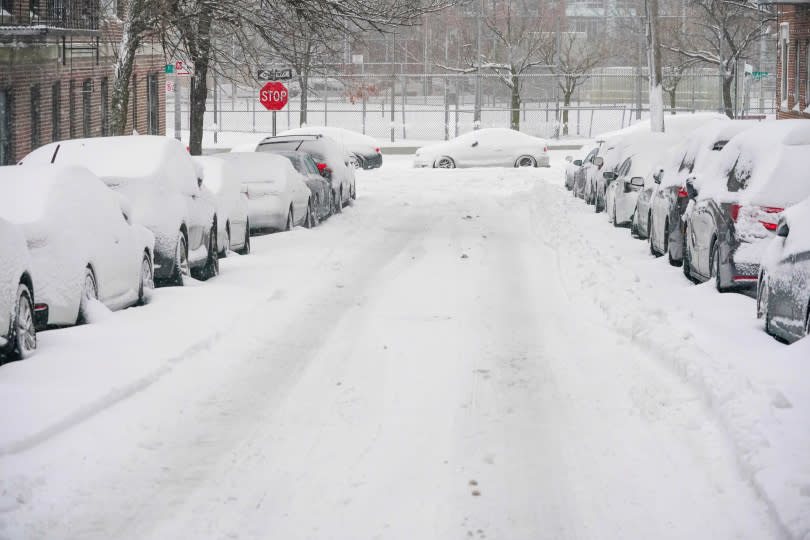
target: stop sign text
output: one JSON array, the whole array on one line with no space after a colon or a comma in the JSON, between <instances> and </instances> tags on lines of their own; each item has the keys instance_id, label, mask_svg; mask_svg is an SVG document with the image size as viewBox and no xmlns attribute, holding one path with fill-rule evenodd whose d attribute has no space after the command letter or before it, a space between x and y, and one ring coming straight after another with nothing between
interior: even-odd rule
<instances>
[{"instance_id":1,"label":"stop sign text","mask_svg":"<svg viewBox=\"0 0 810 540\"><path fill-rule=\"evenodd\" d=\"M286 106L288 99L288 90L282 83L276 82L268 82L260 91L260 103L266 108L271 111L277 111L282 109Z\"/></svg>"}]
</instances>

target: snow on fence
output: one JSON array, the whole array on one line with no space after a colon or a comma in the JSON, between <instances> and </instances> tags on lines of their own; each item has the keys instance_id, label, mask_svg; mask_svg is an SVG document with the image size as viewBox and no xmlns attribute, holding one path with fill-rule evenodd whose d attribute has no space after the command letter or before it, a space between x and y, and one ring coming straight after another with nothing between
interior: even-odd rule
<instances>
[{"instance_id":1,"label":"snow on fence","mask_svg":"<svg viewBox=\"0 0 810 540\"><path fill-rule=\"evenodd\" d=\"M443 140L474 129L476 74L378 75L365 74L311 78L306 124L335 126L355 130L383 140ZM577 88L566 105L559 77L547 74L521 76L520 131L533 135L554 138L567 136L589 137L621 128L647 115L647 79L634 68L606 68L590 73L584 83ZM273 127L273 115L258 102L260 83L250 86L231 82L211 81L204 126L206 131L219 132L269 133ZM717 71L702 69L685 73L677 87L674 112L722 111L721 81ZM483 73L480 78L481 94L481 127L510 127L512 106L510 91L501 78ZM740 86L735 107L738 114L773 114L775 90L768 77ZM167 133L188 130L188 102L189 78L177 77L174 86L180 94L167 93ZM286 81L290 94L288 105L276 115L276 131L300 126L301 97L298 82ZM670 106L670 96L665 93L665 106ZM175 103L180 113L175 116Z\"/></svg>"}]
</instances>

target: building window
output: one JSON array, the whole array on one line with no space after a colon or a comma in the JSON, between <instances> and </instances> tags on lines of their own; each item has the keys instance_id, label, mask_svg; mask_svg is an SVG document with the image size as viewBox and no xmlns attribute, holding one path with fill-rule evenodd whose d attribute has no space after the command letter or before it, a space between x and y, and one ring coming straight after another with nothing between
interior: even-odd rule
<instances>
[{"instance_id":1,"label":"building window","mask_svg":"<svg viewBox=\"0 0 810 540\"><path fill-rule=\"evenodd\" d=\"M810 108L810 41L808 41L806 52L806 65L805 98L805 104L806 108Z\"/></svg>"},{"instance_id":2,"label":"building window","mask_svg":"<svg viewBox=\"0 0 810 540\"><path fill-rule=\"evenodd\" d=\"M109 113L108 90L108 78L104 77L101 81L100 89L101 93L100 97L101 101L100 107L101 121L101 136L109 136Z\"/></svg>"},{"instance_id":3,"label":"building window","mask_svg":"<svg viewBox=\"0 0 810 540\"><path fill-rule=\"evenodd\" d=\"M75 81L71 79L69 82L69 138L76 138L76 121L75 116L76 112L75 95L76 92L75 87Z\"/></svg>"},{"instance_id":4,"label":"building window","mask_svg":"<svg viewBox=\"0 0 810 540\"><path fill-rule=\"evenodd\" d=\"M61 87L60 82L56 81L52 86L51 114L52 136L52 141L58 141L61 137Z\"/></svg>"},{"instance_id":5,"label":"building window","mask_svg":"<svg viewBox=\"0 0 810 540\"><path fill-rule=\"evenodd\" d=\"M800 46L797 40L796 45L794 67L794 105L797 109L799 107L800 95L800 81L801 83L800 75Z\"/></svg>"},{"instance_id":6,"label":"building window","mask_svg":"<svg viewBox=\"0 0 810 540\"><path fill-rule=\"evenodd\" d=\"M131 107L132 115L132 125L133 133L137 132L137 110L138 106L137 81L137 76L133 75L132 79L131 88L131 97L132 103Z\"/></svg>"},{"instance_id":7,"label":"building window","mask_svg":"<svg viewBox=\"0 0 810 540\"><path fill-rule=\"evenodd\" d=\"M11 89L0 89L0 165L9 165L13 163L13 146L12 142L13 114L13 94Z\"/></svg>"},{"instance_id":8,"label":"building window","mask_svg":"<svg viewBox=\"0 0 810 540\"><path fill-rule=\"evenodd\" d=\"M30 94L30 129L31 137L30 141L31 145L31 151L39 147L41 143L41 106L40 85L31 85Z\"/></svg>"},{"instance_id":9,"label":"building window","mask_svg":"<svg viewBox=\"0 0 810 540\"><path fill-rule=\"evenodd\" d=\"M86 79L82 85L82 129L83 137L87 138L91 136L91 109L92 87L92 79Z\"/></svg>"},{"instance_id":10,"label":"building window","mask_svg":"<svg viewBox=\"0 0 810 540\"><path fill-rule=\"evenodd\" d=\"M147 134L154 135L159 134L159 107L158 84L158 73L152 73L147 76Z\"/></svg>"},{"instance_id":11,"label":"building window","mask_svg":"<svg viewBox=\"0 0 810 540\"><path fill-rule=\"evenodd\" d=\"M781 100L785 107L787 106L788 98L788 54L789 49L787 41L782 41L781 48L781 73L780 90Z\"/></svg>"}]
</instances>

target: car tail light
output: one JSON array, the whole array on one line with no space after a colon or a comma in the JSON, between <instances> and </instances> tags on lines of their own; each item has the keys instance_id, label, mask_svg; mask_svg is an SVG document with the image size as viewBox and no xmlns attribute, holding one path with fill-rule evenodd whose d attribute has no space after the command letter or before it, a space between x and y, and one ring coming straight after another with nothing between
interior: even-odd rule
<instances>
[{"instance_id":1,"label":"car tail light","mask_svg":"<svg viewBox=\"0 0 810 540\"><path fill-rule=\"evenodd\" d=\"M320 172L323 173L326 169L327 171L327 165L324 163L318 163L317 166Z\"/></svg>"},{"instance_id":2,"label":"car tail light","mask_svg":"<svg viewBox=\"0 0 810 540\"><path fill-rule=\"evenodd\" d=\"M43 303L38 303L40 304L34 304L33 308L35 312L40 312L47 311L48 309L48 305Z\"/></svg>"},{"instance_id":3,"label":"car tail light","mask_svg":"<svg viewBox=\"0 0 810 540\"><path fill-rule=\"evenodd\" d=\"M768 231L775 231L777 227L778 215L785 209L777 207L762 206L760 207L751 207L743 213L753 215ZM741 209L746 208L739 204L732 204L730 207L730 215L733 221L737 223L740 216Z\"/></svg>"},{"instance_id":4,"label":"car tail light","mask_svg":"<svg viewBox=\"0 0 810 540\"><path fill-rule=\"evenodd\" d=\"M683 187L680 187L677 194L679 198L683 197L684 198L688 198L688 194L687 190Z\"/></svg>"},{"instance_id":5,"label":"car tail light","mask_svg":"<svg viewBox=\"0 0 810 540\"><path fill-rule=\"evenodd\" d=\"M547 153L547 151L548 151L546 146L544 146L543 149L543 153Z\"/></svg>"},{"instance_id":6,"label":"car tail light","mask_svg":"<svg viewBox=\"0 0 810 540\"><path fill-rule=\"evenodd\" d=\"M380 149L379 148L375 148L376 153L380 153Z\"/></svg>"}]
</instances>

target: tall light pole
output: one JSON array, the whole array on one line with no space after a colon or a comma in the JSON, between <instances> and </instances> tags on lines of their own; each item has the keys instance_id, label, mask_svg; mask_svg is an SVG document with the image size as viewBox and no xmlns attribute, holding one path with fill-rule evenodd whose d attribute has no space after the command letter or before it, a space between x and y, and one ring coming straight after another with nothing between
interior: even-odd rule
<instances>
[{"instance_id":1,"label":"tall light pole","mask_svg":"<svg viewBox=\"0 0 810 540\"><path fill-rule=\"evenodd\" d=\"M481 66L482 62L481 45L482 20L483 16L484 0L481 0L479 7L477 19L477 63L475 97L474 120L474 129L476 130L481 127L481 113L482 99L481 76Z\"/></svg>"}]
</instances>

